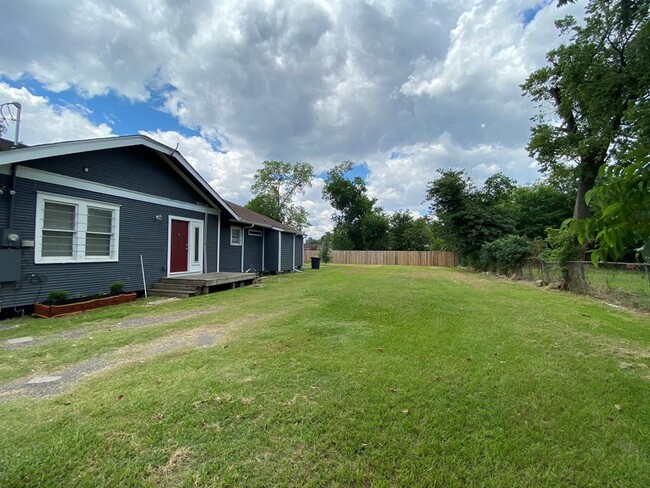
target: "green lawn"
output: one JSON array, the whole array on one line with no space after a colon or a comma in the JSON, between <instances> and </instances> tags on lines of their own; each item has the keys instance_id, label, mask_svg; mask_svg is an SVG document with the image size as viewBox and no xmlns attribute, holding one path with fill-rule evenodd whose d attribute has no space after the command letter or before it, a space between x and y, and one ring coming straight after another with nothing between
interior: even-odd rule
<instances>
[{"instance_id":1,"label":"green lawn","mask_svg":"<svg viewBox=\"0 0 650 488\"><path fill-rule=\"evenodd\" d=\"M12 398L0 403L0 486L650 486L650 315L610 307L593 299L450 269L326 265L320 270L266 278L261 285L150 307L144 301L66 319L13 321L21 327L0 333L0 341L29 335L43 342L19 348L0 347L0 381L4 383L27 375L44 374L96 355L198 329L214 330L224 334L213 347L179 349L91 376L60 396L46 399ZM192 311L204 313L159 325L122 329L115 324L135 318ZM76 339L61 339L61 332L82 331Z\"/></svg>"}]
</instances>

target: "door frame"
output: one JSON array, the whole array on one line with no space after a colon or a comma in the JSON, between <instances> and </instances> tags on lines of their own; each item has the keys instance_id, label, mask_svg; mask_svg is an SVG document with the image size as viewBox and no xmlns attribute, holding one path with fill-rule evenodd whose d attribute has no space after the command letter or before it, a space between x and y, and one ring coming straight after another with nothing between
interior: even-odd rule
<instances>
[{"instance_id":1,"label":"door frame","mask_svg":"<svg viewBox=\"0 0 650 488\"><path fill-rule=\"evenodd\" d=\"M169 215L168 220L167 259L167 276L186 274L199 274L203 272L204 256L203 242L204 236L204 221L198 219ZM172 220L184 221L188 223L187 264L187 270L180 272L171 272L171 244ZM195 243L193 238L194 232L197 228L199 229L198 250L199 262L193 261L193 257L195 253Z\"/></svg>"}]
</instances>

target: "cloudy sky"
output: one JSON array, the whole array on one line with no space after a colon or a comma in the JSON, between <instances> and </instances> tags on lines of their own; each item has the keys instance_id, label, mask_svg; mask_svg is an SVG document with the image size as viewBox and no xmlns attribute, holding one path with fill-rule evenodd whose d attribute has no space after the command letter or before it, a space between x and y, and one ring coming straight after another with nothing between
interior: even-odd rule
<instances>
[{"instance_id":1,"label":"cloudy sky","mask_svg":"<svg viewBox=\"0 0 650 488\"><path fill-rule=\"evenodd\" d=\"M580 18L585 0L558 10L552 0L277 0L3 0L0 39L0 103L18 101L23 105L21 140L27 144L127 134L143 133L179 150L224 197L243 204L249 199L252 176L265 159L311 162L320 176L301 201L310 212L309 234L317 237L331 228L332 209L321 199L324 171L346 158L359 163L357 173L366 178L370 192L387 212L403 209L424 212L425 184L435 177L437 168L464 167L478 182L499 170L525 184L541 176L525 151L534 104L522 96L519 86L530 72L544 64L545 53L559 43L553 20L569 13Z\"/></svg>"}]
</instances>

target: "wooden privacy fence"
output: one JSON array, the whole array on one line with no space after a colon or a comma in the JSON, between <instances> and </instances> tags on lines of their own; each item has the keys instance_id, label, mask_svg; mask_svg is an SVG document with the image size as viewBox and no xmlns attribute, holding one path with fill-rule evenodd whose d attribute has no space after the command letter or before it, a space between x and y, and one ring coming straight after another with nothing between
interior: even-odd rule
<instances>
[{"instance_id":1,"label":"wooden privacy fence","mask_svg":"<svg viewBox=\"0 0 650 488\"><path fill-rule=\"evenodd\" d=\"M335 250L330 252L332 263L341 264L387 265L425 266L454 267L459 264L459 259L455 252L451 251L345 251ZM305 250L305 262L308 263L311 257L317 257L321 254L319 250Z\"/></svg>"}]
</instances>

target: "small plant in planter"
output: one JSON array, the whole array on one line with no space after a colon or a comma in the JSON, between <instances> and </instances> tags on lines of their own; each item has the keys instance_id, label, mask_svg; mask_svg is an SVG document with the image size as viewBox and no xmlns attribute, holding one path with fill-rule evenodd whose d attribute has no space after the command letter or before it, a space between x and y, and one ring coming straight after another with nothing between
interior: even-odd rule
<instances>
[{"instance_id":1,"label":"small plant in planter","mask_svg":"<svg viewBox=\"0 0 650 488\"><path fill-rule=\"evenodd\" d=\"M128 293L124 293L124 283L120 282L115 282L110 285L110 295L105 292L96 294L92 296L82 295L71 299L67 290L56 290L49 293L47 301L42 303L36 303L34 306L34 315L40 317L49 318L58 316L74 314L98 308L130 302L135 300L137 296L136 292Z\"/></svg>"},{"instance_id":2,"label":"small plant in planter","mask_svg":"<svg viewBox=\"0 0 650 488\"><path fill-rule=\"evenodd\" d=\"M123 293L124 289L124 283L122 282L113 282L110 286L110 293L113 295L118 295Z\"/></svg>"},{"instance_id":3,"label":"small plant in planter","mask_svg":"<svg viewBox=\"0 0 650 488\"><path fill-rule=\"evenodd\" d=\"M69 300L69 292L66 290L55 290L48 293L47 302L54 305L63 303Z\"/></svg>"}]
</instances>

